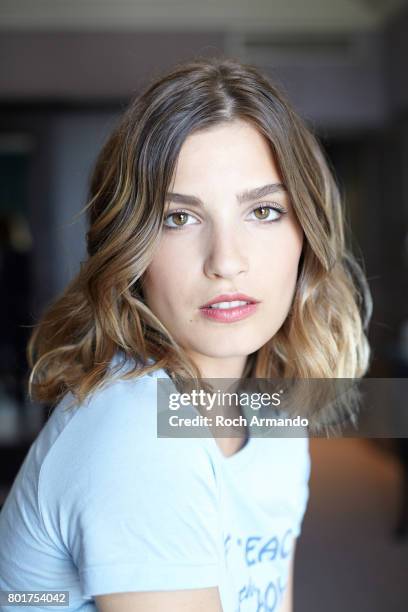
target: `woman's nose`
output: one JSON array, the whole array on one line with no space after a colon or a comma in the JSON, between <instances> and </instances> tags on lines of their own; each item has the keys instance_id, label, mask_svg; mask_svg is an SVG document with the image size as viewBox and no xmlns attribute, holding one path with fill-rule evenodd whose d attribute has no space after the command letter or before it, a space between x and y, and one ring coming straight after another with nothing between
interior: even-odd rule
<instances>
[{"instance_id":1,"label":"woman's nose","mask_svg":"<svg viewBox=\"0 0 408 612\"><path fill-rule=\"evenodd\" d=\"M209 277L216 277L232 278L248 270L247 248L243 240L237 234L232 231L228 232L224 231L213 232L207 243L206 257L204 264L204 272Z\"/></svg>"}]
</instances>

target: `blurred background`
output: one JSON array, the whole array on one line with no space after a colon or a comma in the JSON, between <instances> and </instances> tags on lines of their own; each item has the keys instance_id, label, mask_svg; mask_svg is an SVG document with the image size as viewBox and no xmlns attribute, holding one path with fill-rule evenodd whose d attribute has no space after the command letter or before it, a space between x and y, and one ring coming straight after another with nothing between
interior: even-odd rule
<instances>
[{"instance_id":1,"label":"blurred background","mask_svg":"<svg viewBox=\"0 0 408 612\"><path fill-rule=\"evenodd\" d=\"M374 311L369 335L374 355L369 377L408 377L408 59L408 5L402 0L240 0L195 1L191 0L0 0L0 281L0 507L29 447L48 416L48 408L27 402L25 346L32 326L46 306L66 285L85 257L85 217L74 218L86 202L89 171L102 144L132 96L173 64L199 56L230 55L260 67L281 87L324 144L344 196L356 254L366 270L374 300ZM310 500L298 549L295 579L295 612L385 612L405 612L408 608L408 462L407 439L343 439L311 439L312 465Z\"/></svg>"}]
</instances>

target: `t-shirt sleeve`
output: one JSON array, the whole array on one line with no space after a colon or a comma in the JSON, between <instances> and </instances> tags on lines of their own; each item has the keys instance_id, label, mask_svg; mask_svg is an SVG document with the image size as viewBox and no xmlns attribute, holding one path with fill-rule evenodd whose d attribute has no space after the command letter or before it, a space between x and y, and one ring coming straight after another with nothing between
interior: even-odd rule
<instances>
[{"instance_id":1,"label":"t-shirt sleeve","mask_svg":"<svg viewBox=\"0 0 408 612\"><path fill-rule=\"evenodd\" d=\"M148 384L117 383L101 393L85 410L96 415L99 403L100 423L96 422L85 449L79 450L82 465L75 459L77 473L72 482L72 489L67 495L63 512L69 511L68 545L73 561L78 569L82 592L85 597L115 592L184 589L214 586L218 584L221 536L218 521L218 496L215 475L209 454L202 439L158 438L156 430L157 418L154 380ZM71 426L71 436L75 434L74 422ZM74 421L79 424L78 413Z\"/></svg>"}]
</instances>

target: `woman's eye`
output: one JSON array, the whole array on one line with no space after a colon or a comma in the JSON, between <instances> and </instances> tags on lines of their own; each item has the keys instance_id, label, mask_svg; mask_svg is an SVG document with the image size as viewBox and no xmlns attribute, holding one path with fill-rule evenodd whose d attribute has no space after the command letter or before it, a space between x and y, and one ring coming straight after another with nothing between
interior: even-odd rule
<instances>
[{"instance_id":1,"label":"woman's eye","mask_svg":"<svg viewBox=\"0 0 408 612\"><path fill-rule=\"evenodd\" d=\"M268 206L260 206L254 209L252 212L255 215L256 219L262 221L262 220L269 221L276 221L280 219L280 218L286 211L279 208L267 205ZM255 213L260 212L259 216Z\"/></svg>"},{"instance_id":2,"label":"woman's eye","mask_svg":"<svg viewBox=\"0 0 408 612\"><path fill-rule=\"evenodd\" d=\"M179 229L187 225L192 224L186 222L188 217L194 218L190 214L184 211L177 211L170 213L166 216L164 220L164 224L167 228L172 229ZM173 216L173 225L169 225L168 222Z\"/></svg>"},{"instance_id":3,"label":"woman's eye","mask_svg":"<svg viewBox=\"0 0 408 612\"><path fill-rule=\"evenodd\" d=\"M188 223L189 218L193 220L196 219L191 214L183 210L172 212L166 215L164 221L164 226L168 229L181 229L188 225L196 224L195 221ZM256 220L261 221L270 222L279 221L282 215L287 211L277 206L265 205L257 207L250 212L255 215Z\"/></svg>"}]
</instances>

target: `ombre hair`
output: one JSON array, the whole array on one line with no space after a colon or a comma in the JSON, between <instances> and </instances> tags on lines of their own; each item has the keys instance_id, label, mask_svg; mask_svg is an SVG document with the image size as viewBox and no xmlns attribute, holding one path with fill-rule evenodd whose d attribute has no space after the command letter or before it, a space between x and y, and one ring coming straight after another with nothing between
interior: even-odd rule
<instances>
[{"instance_id":1,"label":"ombre hair","mask_svg":"<svg viewBox=\"0 0 408 612\"><path fill-rule=\"evenodd\" d=\"M347 245L345 215L337 185L324 154L316 138L293 109L283 93L254 67L231 59L201 59L180 65L152 84L131 103L99 154L91 179L89 197L84 210L88 210L87 257L74 279L47 309L32 333L26 350L30 367L29 392L31 398L54 405L70 390L78 403L111 380L114 374L109 364L116 353L135 360L135 366L123 378L139 377L162 367L178 380L200 378L200 371L145 302L143 294L143 277L160 240L164 220L165 196L171 183L180 149L188 135L221 123L239 119L247 121L265 137L270 146L304 235L296 289L288 316L279 330L265 345L247 357L243 378L361 378L368 371L370 351L366 333L372 310L372 300L363 269Z\"/></svg>"}]
</instances>

